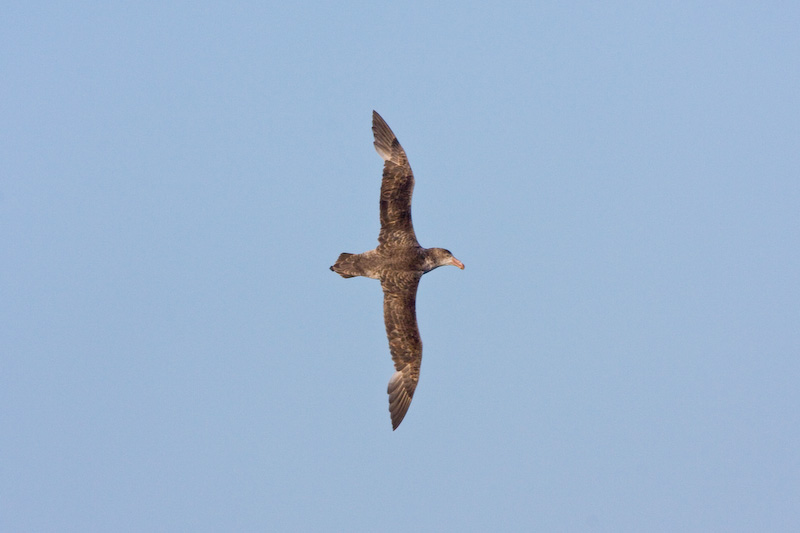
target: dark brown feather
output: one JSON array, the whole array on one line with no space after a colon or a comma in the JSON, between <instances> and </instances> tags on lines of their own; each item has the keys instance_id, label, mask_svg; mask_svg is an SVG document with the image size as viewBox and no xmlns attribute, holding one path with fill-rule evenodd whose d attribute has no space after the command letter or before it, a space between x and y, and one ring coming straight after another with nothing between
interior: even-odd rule
<instances>
[{"instance_id":1,"label":"dark brown feather","mask_svg":"<svg viewBox=\"0 0 800 533\"><path fill-rule=\"evenodd\" d=\"M411 212L411 204L414 185L414 177L405 152L393 132L379 114L373 110L373 129L375 140L374 144L377 152L385 160L380 198L380 218L381 228L378 239L380 246L418 246L412 223Z\"/></svg>"},{"instance_id":2,"label":"dark brown feather","mask_svg":"<svg viewBox=\"0 0 800 533\"><path fill-rule=\"evenodd\" d=\"M381 281L384 295L384 318L389 345L396 372L390 380L387 391L389 395L390 411L393 429L397 428L404 417L409 407L418 382L422 355L422 344L416 319L415 306L416 293L422 273L414 272L397 272L386 275Z\"/></svg>"}]
</instances>

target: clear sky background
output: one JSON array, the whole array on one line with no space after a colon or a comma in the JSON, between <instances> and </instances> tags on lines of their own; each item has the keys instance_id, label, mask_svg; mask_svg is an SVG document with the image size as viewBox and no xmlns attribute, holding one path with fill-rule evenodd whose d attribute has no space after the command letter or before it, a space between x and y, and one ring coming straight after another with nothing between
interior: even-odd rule
<instances>
[{"instance_id":1,"label":"clear sky background","mask_svg":"<svg viewBox=\"0 0 800 533\"><path fill-rule=\"evenodd\" d=\"M800 11L795 2L547 3L523 2L10 3L0 16L0 275L0 531L796 531L800 529ZM340 252L362 252L376 246L381 160L372 147L371 110L380 112L403 143L417 177L413 218L422 245L449 247L467 269L441 268L424 277L416 303L425 348L420 385L404 423L392 433L385 388L393 368L384 332L380 284L371 279L343 279L328 270Z\"/></svg>"}]
</instances>

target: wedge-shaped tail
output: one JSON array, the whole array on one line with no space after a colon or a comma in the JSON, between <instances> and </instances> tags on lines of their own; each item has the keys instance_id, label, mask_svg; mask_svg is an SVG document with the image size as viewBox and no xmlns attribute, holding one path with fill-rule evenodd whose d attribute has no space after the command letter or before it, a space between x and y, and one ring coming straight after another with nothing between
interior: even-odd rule
<instances>
[{"instance_id":1,"label":"wedge-shaped tail","mask_svg":"<svg viewBox=\"0 0 800 533\"><path fill-rule=\"evenodd\" d=\"M335 264L330 267L330 269L345 278L349 278L361 275L358 270L357 266L356 255L349 253L341 253Z\"/></svg>"}]
</instances>

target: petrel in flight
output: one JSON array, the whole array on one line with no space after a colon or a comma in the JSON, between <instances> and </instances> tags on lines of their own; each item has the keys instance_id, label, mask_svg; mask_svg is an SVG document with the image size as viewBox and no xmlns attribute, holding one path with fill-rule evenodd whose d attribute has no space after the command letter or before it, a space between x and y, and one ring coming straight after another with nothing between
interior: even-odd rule
<instances>
[{"instance_id":1,"label":"petrel in flight","mask_svg":"<svg viewBox=\"0 0 800 533\"><path fill-rule=\"evenodd\" d=\"M422 275L440 266L453 265L463 270L465 265L444 248L423 248L416 239L411 216L411 205L414 177L405 152L392 131L380 115L373 110L374 147L385 162L380 195L380 229L377 248L360 254L342 253L330 269L345 278L363 276L380 280L384 295L384 318L390 351L396 370L388 384L389 406L393 430L399 426L407 412L419 379L422 351L422 345L416 319L415 301L418 284Z\"/></svg>"}]
</instances>

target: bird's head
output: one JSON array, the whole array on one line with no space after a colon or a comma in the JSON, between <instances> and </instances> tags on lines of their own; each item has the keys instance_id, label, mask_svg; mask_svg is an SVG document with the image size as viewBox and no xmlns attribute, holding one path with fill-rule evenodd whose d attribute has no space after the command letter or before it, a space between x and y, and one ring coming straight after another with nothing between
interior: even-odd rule
<instances>
[{"instance_id":1,"label":"bird's head","mask_svg":"<svg viewBox=\"0 0 800 533\"><path fill-rule=\"evenodd\" d=\"M431 248L429 252L426 263L430 264L430 270L441 266L450 265L456 266L460 269L464 270L464 264L453 256L450 251L442 248Z\"/></svg>"}]
</instances>

